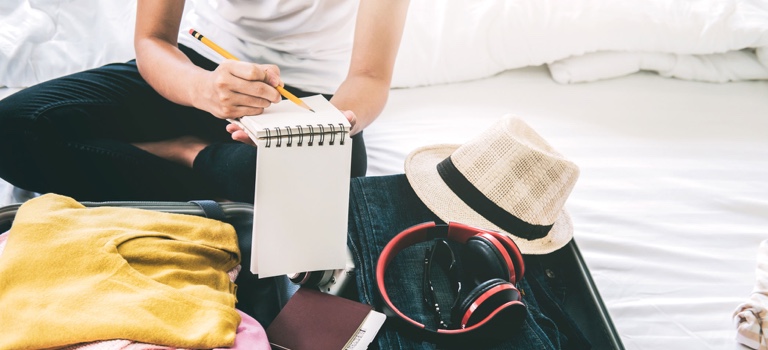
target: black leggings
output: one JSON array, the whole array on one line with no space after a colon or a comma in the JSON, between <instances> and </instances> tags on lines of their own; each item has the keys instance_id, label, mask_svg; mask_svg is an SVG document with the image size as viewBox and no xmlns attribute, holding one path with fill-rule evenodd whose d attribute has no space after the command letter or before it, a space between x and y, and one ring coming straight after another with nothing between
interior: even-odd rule
<instances>
[{"instance_id":1,"label":"black leggings","mask_svg":"<svg viewBox=\"0 0 768 350\"><path fill-rule=\"evenodd\" d=\"M234 141L225 129L227 122L195 108L178 105L163 98L142 78L133 60L125 63L117 63L55 79L22 90L0 101L0 177L19 188L42 193L52 192L88 201L123 200L162 200L223 199L253 203L256 151L255 147ZM134 147L131 143L165 140L191 134L211 143L197 155L192 170ZM364 176L367 164L365 147L361 132L353 137L352 176ZM182 45L181 50L197 65L212 71L217 65ZM300 97L314 94L287 87L289 91Z\"/></svg>"}]
</instances>

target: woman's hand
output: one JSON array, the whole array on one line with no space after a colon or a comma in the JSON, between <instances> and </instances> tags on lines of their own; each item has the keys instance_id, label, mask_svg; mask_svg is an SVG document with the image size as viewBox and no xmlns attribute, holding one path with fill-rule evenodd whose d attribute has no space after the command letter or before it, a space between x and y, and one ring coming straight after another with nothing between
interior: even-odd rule
<instances>
[{"instance_id":1,"label":"woman's hand","mask_svg":"<svg viewBox=\"0 0 768 350\"><path fill-rule=\"evenodd\" d=\"M226 130L230 133L233 140L239 141L250 145L255 146L255 144L245 131L241 129L237 124L230 124L226 126ZM354 112L347 110L341 111L350 123L353 128L356 122L356 116Z\"/></svg>"},{"instance_id":2,"label":"woman's hand","mask_svg":"<svg viewBox=\"0 0 768 350\"><path fill-rule=\"evenodd\" d=\"M248 134L237 125L232 123L231 123L226 126L226 130L231 134L232 139L249 145L256 146L254 141L248 136Z\"/></svg>"},{"instance_id":3,"label":"woman's hand","mask_svg":"<svg viewBox=\"0 0 768 350\"><path fill-rule=\"evenodd\" d=\"M343 110L341 111L348 120L349 121L351 126L350 129L350 135L352 135L356 134L355 127L357 120L356 114L353 111L349 110Z\"/></svg>"},{"instance_id":4,"label":"woman's hand","mask_svg":"<svg viewBox=\"0 0 768 350\"><path fill-rule=\"evenodd\" d=\"M192 106L210 113L219 118L226 119L262 113L264 108L280 100L280 95L274 87L282 84L280 77L280 71L275 65L262 65L232 60L223 61L214 71L207 71L197 66L179 49L177 41L185 1L170 1L138 0L134 44L137 66L142 77L161 95L172 102L185 106Z\"/></svg>"},{"instance_id":5,"label":"woman's hand","mask_svg":"<svg viewBox=\"0 0 768 350\"><path fill-rule=\"evenodd\" d=\"M279 68L274 65L262 65L232 60L225 60L215 70L210 72L204 83L198 86L196 93L198 97L194 103L195 107L207 111L217 117L223 119L237 118L247 115L257 115L263 113L263 109L280 101L281 97L275 86L282 85L279 77L280 73Z\"/></svg>"}]
</instances>

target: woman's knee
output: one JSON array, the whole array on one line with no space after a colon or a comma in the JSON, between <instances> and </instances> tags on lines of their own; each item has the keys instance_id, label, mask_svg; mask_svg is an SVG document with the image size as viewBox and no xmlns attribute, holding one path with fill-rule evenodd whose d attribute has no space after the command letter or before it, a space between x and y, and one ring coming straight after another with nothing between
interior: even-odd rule
<instances>
[{"instance_id":1,"label":"woman's knee","mask_svg":"<svg viewBox=\"0 0 768 350\"><path fill-rule=\"evenodd\" d=\"M16 186L28 189L42 177L45 171L40 167L46 163L46 158L56 153L56 148L50 145L53 138L50 133L51 127L47 126L48 119L38 113L43 106L44 101L36 97L31 90L22 90L0 101L0 177Z\"/></svg>"},{"instance_id":2,"label":"woman's knee","mask_svg":"<svg viewBox=\"0 0 768 350\"><path fill-rule=\"evenodd\" d=\"M32 113L34 111L33 100L24 90L18 92L9 96L4 99L0 100L0 133L7 134L17 133L21 129L27 128L33 118Z\"/></svg>"},{"instance_id":3,"label":"woman's knee","mask_svg":"<svg viewBox=\"0 0 768 350\"><path fill-rule=\"evenodd\" d=\"M14 185L25 189L30 188L30 182L40 172L34 169L37 157L35 155L35 146L30 144L29 134L25 129L26 120L12 117L0 102L0 178Z\"/></svg>"},{"instance_id":4,"label":"woman's knee","mask_svg":"<svg viewBox=\"0 0 768 350\"><path fill-rule=\"evenodd\" d=\"M42 83L19 91L0 101L0 134L7 135L20 135L33 136L39 133L51 132L57 128L53 123L66 124L72 124L67 121L60 120L63 116L76 115L82 100L68 96L60 91L60 84L56 79L51 81Z\"/></svg>"},{"instance_id":5,"label":"woman's knee","mask_svg":"<svg viewBox=\"0 0 768 350\"><path fill-rule=\"evenodd\" d=\"M35 119L33 114L34 108L31 104L30 99L24 97L23 90L0 101L0 157L0 161L4 161L11 155L17 155L25 153L29 148L24 146L24 141L31 133Z\"/></svg>"}]
</instances>

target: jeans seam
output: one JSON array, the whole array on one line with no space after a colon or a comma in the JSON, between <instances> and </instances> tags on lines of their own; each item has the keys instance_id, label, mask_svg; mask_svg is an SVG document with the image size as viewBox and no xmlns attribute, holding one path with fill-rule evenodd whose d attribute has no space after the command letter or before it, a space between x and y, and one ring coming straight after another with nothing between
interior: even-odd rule
<instances>
[{"instance_id":1,"label":"jeans seam","mask_svg":"<svg viewBox=\"0 0 768 350\"><path fill-rule=\"evenodd\" d=\"M534 337L535 335L535 337L538 342L538 344L539 348L544 348L545 343L542 339L539 333L540 332L532 331L531 332Z\"/></svg>"},{"instance_id":2,"label":"jeans seam","mask_svg":"<svg viewBox=\"0 0 768 350\"><path fill-rule=\"evenodd\" d=\"M91 152L97 154L109 156L113 158L120 158L124 160L129 161L135 164L139 164L142 162L138 162L135 157L121 153L118 153L105 148L89 145L78 143L70 142L66 142L67 146L81 150Z\"/></svg>"},{"instance_id":3,"label":"jeans seam","mask_svg":"<svg viewBox=\"0 0 768 350\"><path fill-rule=\"evenodd\" d=\"M361 217L370 217L369 207L366 192L363 188L360 192L362 196L362 202L361 209L366 213ZM372 270L374 278L372 282L375 286L378 282L376 280L376 269L375 265L371 262L369 262L371 271ZM374 291L370 291L368 286L363 287L367 290L365 296L370 295L372 299L375 298ZM363 220L362 224L366 226L362 232L370 232L370 227L367 227L367 220ZM368 303L372 305L374 300L368 300ZM370 246L366 248L371 250L370 243L372 242L366 242Z\"/></svg>"},{"instance_id":4,"label":"jeans seam","mask_svg":"<svg viewBox=\"0 0 768 350\"><path fill-rule=\"evenodd\" d=\"M539 305L537 301L537 307L542 317L545 318L550 327L554 328L556 336L549 342L558 349L562 348L562 346L559 335L562 335L557 324L551 317L544 313L545 307L556 307L561 313L565 314L565 313L555 299L547 290L549 286L546 280L546 276L544 273L544 268L537 260L538 267L541 269L542 273L532 279L535 286L531 285L531 281L528 282L531 291L536 290L536 294L541 298L549 300L546 304L546 306Z\"/></svg>"},{"instance_id":5,"label":"jeans seam","mask_svg":"<svg viewBox=\"0 0 768 350\"><path fill-rule=\"evenodd\" d=\"M37 118L41 118L43 114L48 112L56 108L80 104L99 105L110 105L114 103L110 100L92 99L74 99L68 100L55 102L46 104L38 108L32 113L34 122L39 119Z\"/></svg>"},{"instance_id":6,"label":"jeans seam","mask_svg":"<svg viewBox=\"0 0 768 350\"><path fill-rule=\"evenodd\" d=\"M356 264L363 261L363 260L357 247L354 240L348 238L348 245L352 254ZM358 292L358 294L363 296L364 300L365 303L370 305L372 304L370 300L367 300L367 295L365 292L365 283L362 283L363 287L364 290L362 294ZM359 270L356 274L358 276L362 276L362 272L361 274ZM357 284L360 285L360 283Z\"/></svg>"}]
</instances>

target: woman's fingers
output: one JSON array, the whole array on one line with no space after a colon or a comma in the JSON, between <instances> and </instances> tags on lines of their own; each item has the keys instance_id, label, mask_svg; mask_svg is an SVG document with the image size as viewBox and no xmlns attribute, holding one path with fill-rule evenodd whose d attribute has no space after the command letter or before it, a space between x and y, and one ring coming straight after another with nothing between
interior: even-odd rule
<instances>
[{"instance_id":1,"label":"woman's fingers","mask_svg":"<svg viewBox=\"0 0 768 350\"><path fill-rule=\"evenodd\" d=\"M275 87L280 86L284 86L284 84L280 78L280 70L278 66L270 64L262 65L260 66L264 68L264 70L266 77L264 80L266 82L271 86Z\"/></svg>"},{"instance_id":2,"label":"woman's fingers","mask_svg":"<svg viewBox=\"0 0 768 350\"><path fill-rule=\"evenodd\" d=\"M217 78L217 86L223 89L226 89L243 94L261 98L274 103L280 101L281 97L278 91L274 88L275 84L271 84L269 80L277 80L279 83L279 71L275 65L260 65L249 63L229 60L222 63L218 69L228 72L231 76L222 75Z\"/></svg>"},{"instance_id":3,"label":"woman's fingers","mask_svg":"<svg viewBox=\"0 0 768 350\"><path fill-rule=\"evenodd\" d=\"M218 117L224 119L228 119L239 118L243 116L252 115L258 115L263 113L264 108L255 107L247 106L221 106L218 110L218 112L213 114Z\"/></svg>"},{"instance_id":4,"label":"woman's fingers","mask_svg":"<svg viewBox=\"0 0 768 350\"><path fill-rule=\"evenodd\" d=\"M249 137L247 133L240 128L237 124L230 124L226 126L226 130L231 134L232 139L241 142L254 146L256 145L253 140Z\"/></svg>"},{"instance_id":5,"label":"woman's fingers","mask_svg":"<svg viewBox=\"0 0 768 350\"><path fill-rule=\"evenodd\" d=\"M233 132L231 135L233 140L235 140L252 146L256 146L253 140L249 137L245 131L236 131L238 132Z\"/></svg>"},{"instance_id":6,"label":"woman's fingers","mask_svg":"<svg viewBox=\"0 0 768 350\"><path fill-rule=\"evenodd\" d=\"M347 119L350 123L351 126L354 127L356 123L356 116L354 112L350 110L343 110L342 112Z\"/></svg>"},{"instance_id":7,"label":"woman's fingers","mask_svg":"<svg viewBox=\"0 0 768 350\"><path fill-rule=\"evenodd\" d=\"M212 92L209 97L211 107L207 110L219 118L236 118L245 115L254 115L262 113L264 109L281 100L280 94L270 82L282 83L279 79L279 69L272 65L260 65L231 60L225 60L212 73Z\"/></svg>"},{"instance_id":8,"label":"woman's fingers","mask_svg":"<svg viewBox=\"0 0 768 350\"><path fill-rule=\"evenodd\" d=\"M275 102L279 101L280 97L279 93L273 88L282 84L279 77L280 72L276 65L261 65L238 61L225 61L222 65L226 63L225 68L234 76L240 79L241 82L255 83L251 86L244 86L240 85L241 90L239 92L256 96L266 96L268 95L274 98L268 100Z\"/></svg>"}]
</instances>

